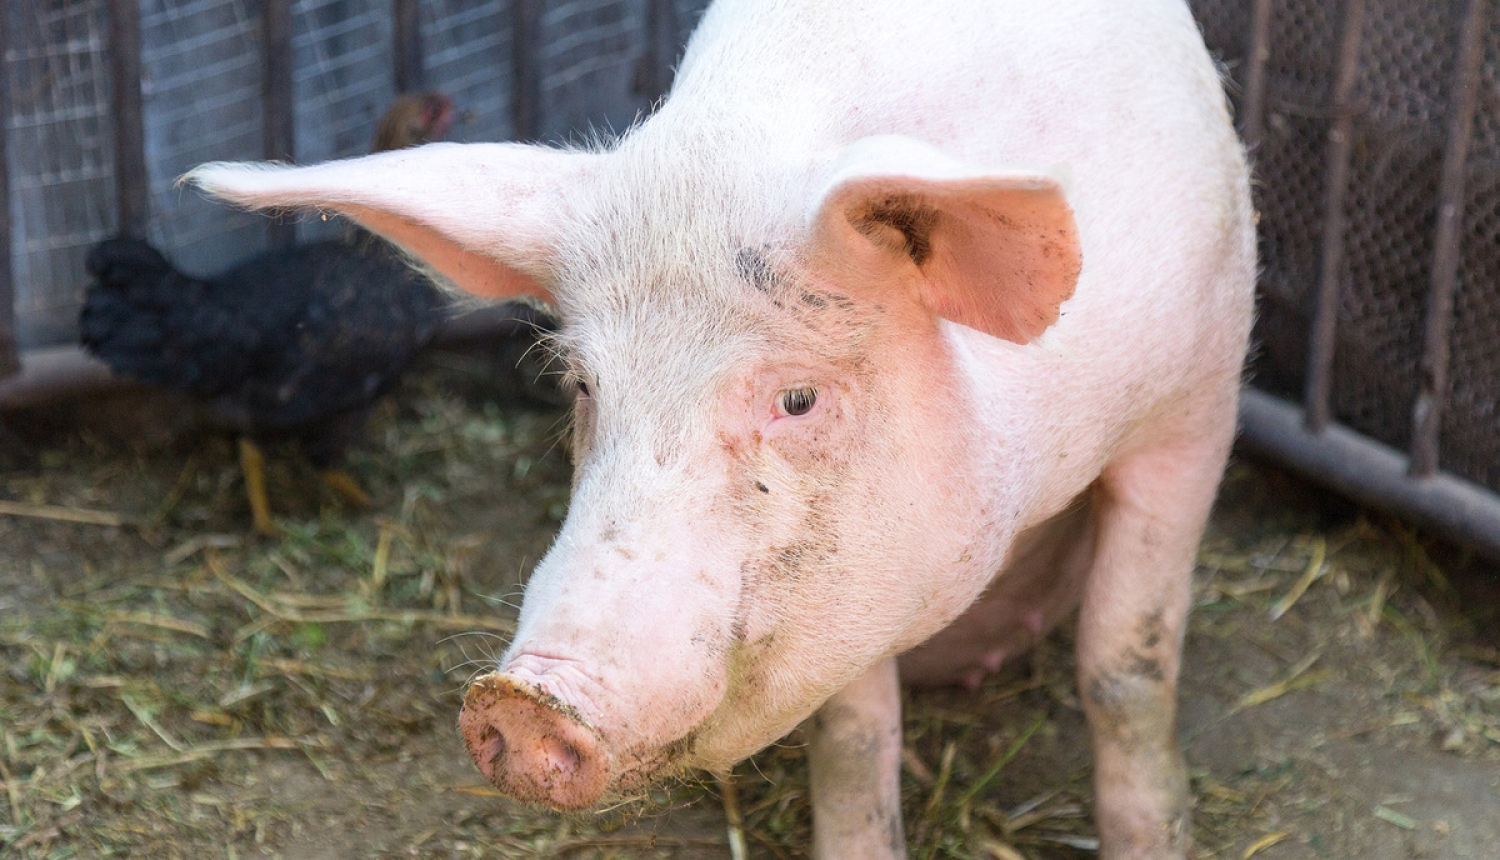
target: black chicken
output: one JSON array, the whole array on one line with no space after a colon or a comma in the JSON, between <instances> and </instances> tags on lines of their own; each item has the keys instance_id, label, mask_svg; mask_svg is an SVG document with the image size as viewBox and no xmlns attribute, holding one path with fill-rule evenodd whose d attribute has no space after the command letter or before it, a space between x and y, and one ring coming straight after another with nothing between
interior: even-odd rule
<instances>
[{"instance_id":1,"label":"black chicken","mask_svg":"<svg viewBox=\"0 0 1500 860\"><path fill-rule=\"evenodd\" d=\"M80 318L82 344L121 376L203 398L215 416L240 435L240 456L256 530L274 533L264 482L259 442L294 439L331 487L355 505L368 506L369 500L353 479L335 467L378 396L387 391L436 331L445 299L387 243L361 230L351 229L345 237L261 253L210 279L179 273L158 250L138 239L122 238L101 242L87 255L86 266L93 279ZM454 117L450 100L443 95L427 94L399 98L380 122L375 151L421 144L442 137Z\"/></svg>"}]
</instances>

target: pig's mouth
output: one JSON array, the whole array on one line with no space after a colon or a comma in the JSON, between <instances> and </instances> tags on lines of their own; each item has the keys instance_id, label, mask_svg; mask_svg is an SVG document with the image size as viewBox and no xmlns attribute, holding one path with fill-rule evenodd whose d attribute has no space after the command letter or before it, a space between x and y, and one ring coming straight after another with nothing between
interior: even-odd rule
<instances>
[{"instance_id":1,"label":"pig's mouth","mask_svg":"<svg viewBox=\"0 0 1500 860\"><path fill-rule=\"evenodd\" d=\"M579 811L588 809L619 793L647 785L669 770L673 763L688 753L692 742L672 744L655 755L621 766L598 733L577 710L538 685L509 673L491 672L471 682L459 718L459 727L471 757L484 777L508 796L562 810Z\"/></svg>"}]
</instances>

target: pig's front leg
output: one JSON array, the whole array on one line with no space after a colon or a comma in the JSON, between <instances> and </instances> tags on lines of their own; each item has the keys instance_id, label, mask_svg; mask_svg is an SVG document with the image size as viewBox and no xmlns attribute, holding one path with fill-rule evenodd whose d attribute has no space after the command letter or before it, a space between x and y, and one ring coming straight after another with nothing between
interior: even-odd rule
<instances>
[{"instance_id":1,"label":"pig's front leg","mask_svg":"<svg viewBox=\"0 0 1500 860\"><path fill-rule=\"evenodd\" d=\"M885 659L825 703L811 720L809 755L814 838L813 855L816 860L886 860L906 857L900 802L901 711L896 660Z\"/></svg>"},{"instance_id":2,"label":"pig's front leg","mask_svg":"<svg viewBox=\"0 0 1500 860\"><path fill-rule=\"evenodd\" d=\"M1099 513L1097 554L1085 586L1078 624L1079 683L1093 746L1095 814L1101 837L1100 860L1181 860L1188 850L1190 797L1176 734L1176 690L1195 554L1222 469L1232 431L1232 421L1202 437L1131 454L1107 469L1096 489Z\"/></svg>"}]
</instances>

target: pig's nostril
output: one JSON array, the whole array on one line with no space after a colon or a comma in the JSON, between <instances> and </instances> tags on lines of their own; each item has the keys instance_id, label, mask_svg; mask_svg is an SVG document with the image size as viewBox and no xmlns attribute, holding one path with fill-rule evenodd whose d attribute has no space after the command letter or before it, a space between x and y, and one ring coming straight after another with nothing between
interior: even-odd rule
<instances>
[{"instance_id":1,"label":"pig's nostril","mask_svg":"<svg viewBox=\"0 0 1500 860\"><path fill-rule=\"evenodd\" d=\"M542 743L542 748L548 762L552 769L567 774L576 773L579 769L582 757L577 748L566 742L553 738L545 738Z\"/></svg>"},{"instance_id":2,"label":"pig's nostril","mask_svg":"<svg viewBox=\"0 0 1500 860\"><path fill-rule=\"evenodd\" d=\"M506 748L505 737L492 726L486 726L473 747L473 757L477 766L488 781L495 783Z\"/></svg>"}]
</instances>

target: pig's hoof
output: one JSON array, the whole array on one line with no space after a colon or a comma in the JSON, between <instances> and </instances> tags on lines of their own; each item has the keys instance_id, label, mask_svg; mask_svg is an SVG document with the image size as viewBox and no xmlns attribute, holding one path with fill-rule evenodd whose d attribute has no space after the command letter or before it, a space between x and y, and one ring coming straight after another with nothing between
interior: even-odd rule
<instances>
[{"instance_id":1,"label":"pig's hoof","mask_svg":"<svg viewBox=\"0 0 1500 860\"><path fill-rule=\"evenodd\" d=\"M551 695L516 678L500 673L490 673L475 680L468 689L458 724L472 759L488 781L512 797L565 810L585 809L600 801L610 781L609 760L597 735L570 707Z\"/></svg>"}]
</instances>

